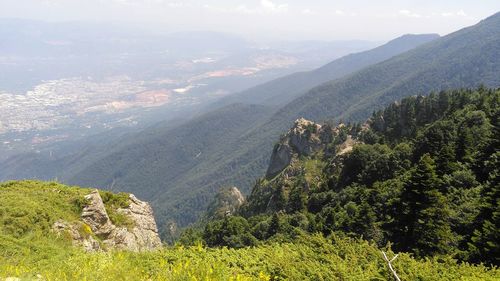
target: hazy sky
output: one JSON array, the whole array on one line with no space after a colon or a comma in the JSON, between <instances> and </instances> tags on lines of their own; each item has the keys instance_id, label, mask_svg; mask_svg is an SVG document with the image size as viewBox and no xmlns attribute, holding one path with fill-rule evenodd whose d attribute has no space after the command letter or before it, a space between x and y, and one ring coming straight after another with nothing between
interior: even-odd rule
<instances>
[{"instance_id":1,"label":"hazy sky","mask_svg":"<svg viewBox=\"0 0 500 281\"><path fill-rule=\"evenodd\" d=\"M443 35L463 27L471 25L488 16L500 11L500 0L318 0L190 0L14 0L0 0L0 18L22 18L58 21L105 21L139 23L153 29L177 31L192 30L209 30L236 33L252 39L315 39L323 40L353 39L386 40L407 33L427 33L436 32Z\"/></svg>"}]
</instances>

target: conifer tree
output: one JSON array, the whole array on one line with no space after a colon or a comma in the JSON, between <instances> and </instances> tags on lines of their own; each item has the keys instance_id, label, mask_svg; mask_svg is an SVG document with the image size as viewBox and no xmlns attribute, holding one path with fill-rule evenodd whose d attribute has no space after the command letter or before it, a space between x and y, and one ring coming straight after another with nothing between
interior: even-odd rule
<instances>
[{"instance_id":1,"label":"conifer tree","mask_svg":"<svg viewBox=\"0 0 500 281\"><path fill-rule=\"evenodd\" d=\"M449 213L445 198L439 190L440 182L436 174L434 161L429 154L425 154L419 161L408 182L404 185L402 193L394 215L393 238L398 249L404 251L411 251L420 256L438 254L447 252L452 241L452 234L448 221Z\"/></svg>"},{"instance_id":2,"label":"conifer tree","mask_svg":"<svg viewBox=\"0 0 500 281\"><path fill-rule=\"evenodd\" d=\"M277 213L274 213L271 220L268 231L268 236L270 237L278 233L280 229L280 222L279 217Z\"/></svg>"},{"instance_id":3,"label":"conifer tree","mask_svg":"<svg viewBox=\"0 0 500 281\"><path fill-rule=\"evenodd\" d=\"M493 154L487 164L490 169L488 184L484 188L482 193L483 203L481 211L476 220L478 222L479 226L474 232L469 248L472 260L478 262L482 261L489 264L500 265L500 195L500 152Z\"/></svg>"}]
</instances>

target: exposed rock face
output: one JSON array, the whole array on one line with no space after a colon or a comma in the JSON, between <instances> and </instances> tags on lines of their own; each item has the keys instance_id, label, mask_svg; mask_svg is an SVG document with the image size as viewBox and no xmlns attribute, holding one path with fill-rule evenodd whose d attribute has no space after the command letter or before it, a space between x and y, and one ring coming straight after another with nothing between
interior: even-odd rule
<instances>
[{"instance_id":1,"label":"exposed rock face","mask_svg":"<svg viewBox=\"0 0 500 281\"><path fill-rule=\"evenodd\" d=\"M133 227L129 228L115 226L110 219L107 212L101 197L98 191L94 190L93 192L85 196L87 204L83 209L81 216L83 222L77 222L72 224L62 221L56 222L53 227L54 231L61 233L64 231L70 235L75 245L83 246L84 250L91 251L113 249L120 249L134 251L152 250L161 246L161 243L151 207L148 203L139 200L133 195L129 195L129 206L126 208L118 209L117 212L123 214L133 222Z\"/></svg>"},{"instance_id":2,"label":"exposed rock face","mask_svg":"<svg viewBox=\"0 0 500 281\"><path fill-rule=\"evenodd\" d=\"M270 178L281 172L285 168L291 163L293 152L292 148L287 143L283 143L279 142L275 147L273 151L268 169L266 173L266 178Z\"/></svg>"},{"instance_id":3,"label":"exposed rock face","mask_svg":"<svg viewBox=\"0 0 500 281\"><path fill-rule=\"evenodd\" d=\"M244 197L237 187L232 187L230 188L225 188L221 189L215 197L214 201L210 205L207 211L207 217L210 219L217 219L222 218L229 215L233 215L240 206L242 206L245 201Z\"/></svg>"},{"instance_id":4,"label":"exposed rock face","mask_svg":"<svg viewBox=\"0 0 500 281\"><path fill-rule=\"evenodd\" d=\"M91 229L86 223L78 222L71 224L62 220L60 220L55 222L52 228L55 232L60 234L67 233L72 240L74 245L82 247L86 251L96 251L101 249L101 246L98 240L94 238L91 234Z\"/></svg>"},{"instance_id":5,"label":"exposed rock face","mask_svg":"<svg viewBox=\"0 0 500 281\"><path fill-rule=\"evenodd\" d=\"M306 119L302 118L296 120L292 129L287 133L289 145L300 155L310 155L320 147L321 143L320 135L322 126Z\"/></svg>"},{"instance_id":6,"label":"exposed rock face","mask_svg":"<svg viewBox=\"0 0 500 281\"><path fill-rule=\"evenodd\" d=\"M101 238L107 238L110 234L115 228L115 226L111 222L108 215L101 197L98 191L94 190L93 192L85 196L88 203L84 208L81 215L82 220L90 227L94 234Z\"/></svg>"},{"instance_id":7,"label":"exposed rock face","mask_svg":"<svg viewBox=\"0 0 500 281\"><path fill-rule=\"evenodd\" d=\"M301 118L296 120L293 126L274 148L270 163L266 175L267 178L271 178L279 173L290 164L294 155L310 155L317 151L333 140L333 131L331 127L327 125L322 126L306 119Z\"/></svg>"},{"instance_id":8,"label":"exposed rock face","mask_svg":"<svg viewBox=\"0 0 500 281\"><path fill-rule=\"evenodd\" d=\"M137 251L145 249L153 249L161 246L161 242L159 237L156 223L154 219L153 211L150 205L146 202L141 201L132 194L130 194L130 206L127 208L117 210L130 218L131 218L134 223L134 227L130 230L126 228L120 228L120 234L115 237L123 237L123 241L127 243L114 243L120 247L131 248ZM114 239L118 242L121 240Z\"/></svg>"}]
</instances>

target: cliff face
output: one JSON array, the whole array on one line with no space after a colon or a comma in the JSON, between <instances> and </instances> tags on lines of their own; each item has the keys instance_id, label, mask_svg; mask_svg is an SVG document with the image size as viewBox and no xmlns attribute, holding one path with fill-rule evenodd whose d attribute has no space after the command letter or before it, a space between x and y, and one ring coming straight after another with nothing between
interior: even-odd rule
<instances>
[{"instance_id":1,"label":"cliff face","mask_svg":"<svg viewBox=\"0 0 500 281\"><path fill-rule=\"evenodd\" d=\"M329 125L320 125L306 119L300 118L295 121L293 126L274 148L269 167L266 174L266 178L272 178L289 166L295 156L308 156L319 150L332 141L334 131Z\"/></svg>"},{"instance_id":2,"label":"cliff face","mask_svg":"<svg viewBox=\"0 0 500 281\"><path fill-rule=\"evenodd\" d=\"M53 229L58 233L66 233L73 241L74 245L82 246L86 251L92 251L114 249L120 249L134 251L152 250L161 246L161 242L158 233L156 223L153 216L153 212L149 204L138 199L134 195L130 194L128 200L129 205L125 208L118 208L115 212L130 222L130 225L124 226L118 226L113 223L109 216L103 201L98 191L96 190L85 196L86 203L81 214L81 221L72 223L65 222L60 220L55 223Z\"/></svg>"},{"instance_id":3,"label":"cliff face","mask_svg":"<svg viewBox=\"0 0 500 281\"><path fill-rule=\"evenodd\" d=\"M246 202L241 209L243 214L250 216L260 213L270 213L283 211L283 202L289 200L292 192L292 187L298 188L303 192L307 192L312 189L317 189L323 181L323 170L326 166L328 159L334 159L350 152L355 144L361 143L353 133L352 128L343 124L333 127L328 124L321 125L305 119L301 118L295 121L293 126L280 140L273 150L269 167L265 178L257 182Z\"/></svg>"},{"instance_id":4,"label":"cliff face","mask_svg":"<svg viewBox=\"0 0 500 281\"><path fill-rule=\"evenodd\" d=\"M240 206L242 206L245 201L245 198L237 187L231 187L229 188L223 188L218 192L213 201L208 208L207 213L207 219L219 219L234 214Z\"/></svg>"}]
</instances>

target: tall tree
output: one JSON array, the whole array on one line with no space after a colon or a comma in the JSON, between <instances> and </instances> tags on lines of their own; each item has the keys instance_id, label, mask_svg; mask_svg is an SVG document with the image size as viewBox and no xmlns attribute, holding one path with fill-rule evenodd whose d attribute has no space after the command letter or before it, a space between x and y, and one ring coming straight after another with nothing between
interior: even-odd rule
<instances>
[{"instance_id":1,"label":"tall tree","mask_svg":"<svg viewBox=\"0 0 500 281\"><path fill-rule=\"evenodd\" d=\"M487 166L490 170L488 183L484 188L482 192L483 204L479 215L476 220L479 226L475 231L469 246L472 260L477 262L481 261L487 263L495 265L500 265L500 183L500 152L497 152L490 157L490 161L487 162Z\"/></svg>"},{"instance_id":2,"label":"tall tree","mask_svg":"<svg viewBox=\"0 0 500 281\"><path fill-rule=\"evenodd\" d=\"M448 252L453 237L451 231L448 220L449 218L449 212L445 198L439 190L440 181L436 174L434 161L429 154L424 154L420 159L409 180L404 186L400 199L395 209L393 230L393 238L396 248L403 251L410 251L415 253L419 256L438 254Z\"/></svg>"}]
</instances>

